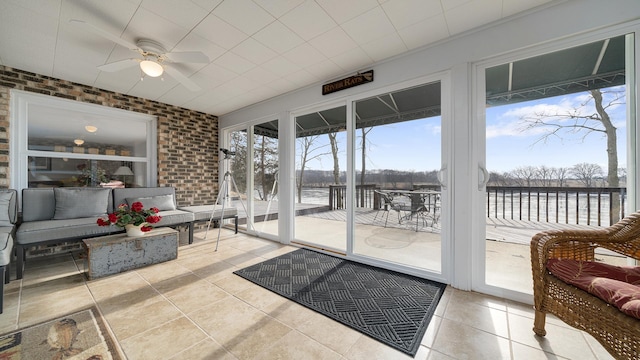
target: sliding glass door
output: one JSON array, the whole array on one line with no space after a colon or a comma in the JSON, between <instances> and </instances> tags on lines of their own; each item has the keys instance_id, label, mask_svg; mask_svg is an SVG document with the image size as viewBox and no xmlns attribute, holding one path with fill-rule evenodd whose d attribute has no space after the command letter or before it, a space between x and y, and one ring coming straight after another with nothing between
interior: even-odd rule
<instances>
[{"instance_id":1,"label":"sliding glass door","mask_svg":"<svg viewBox=\"0 0 640 360\"><path fill-rule=\"evenodd\" d=\"M355 124L355 234L352 253L379 261L438 273L442 272L442 188L438 178L442 160L441 82L431 83L377 95L354 102Z\"/></svg>"},{"instance_id":2,"label":"sliding glass door","mask_svg":"<svg viewBox=\"0 0 640 360\"><path fill-rule=\"evenodd\" d=\"M635 98L634 89L627 80L635 77L627 59L633 51L633 35L622 35L596 40L527 58L515 59L482 67L479 71L484 87L484 122L485 166L481 165L480 176L482 183L480 195L485 219L480 242L482 269L476 272L483 276L475 281L481 287L523 294L532 294L531 266L529 244L532 236L541 231L556 229L596 229L609 226L625 216L629 208L627 194L631 191L627 176L635 172L633 144L627 141L635 119L629 114L627 102ZM596 250L598 261L616 264L626 264L627 260L608 251Z\"/></svg>"}]
</instances>

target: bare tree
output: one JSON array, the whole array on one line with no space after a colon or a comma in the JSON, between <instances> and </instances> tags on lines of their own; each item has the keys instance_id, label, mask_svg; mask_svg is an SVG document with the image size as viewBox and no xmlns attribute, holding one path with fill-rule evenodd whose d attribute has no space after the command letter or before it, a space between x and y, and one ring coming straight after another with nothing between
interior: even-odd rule
<instances>
[{"instance_id":1,"label":"bare tree","mask_svg":"<svg viewBox=\"0 0 640 360\"><path fill-rule=\"evenodd\" d=\"M255 135L254 153L255 173L255 184L260 200L267 200L268 195L274 185L276 174L278 167L278 159L277 140L264 135Z\"/></svg>"},{"instance_id":2,"label":"bare tree","mask_svg":"<svg viewBox=\"0 0 640 360\"><path fill-rule=\"evenodd\" d=\"M551 168L543 165L538 167L537 171L537 175L538 179L537 179L541 186L549 187L552 186L553 178L553 168Z\"/></svg>"},{"instance_id":3,"label":"bare tree","mask_svg":"<svg viewBox=\"0 0 640 360\"><path fill-rule=\"evenodd\" d=\"M337 132L332 132L327 134L329 138L330 142L331 150L333 157L333 172L334 184L339 185L340 183L340 174L338 154L339 148L338 150Z\"/></svg>"},{"instance_id":4,"label":"bare tree","mask_svg":"<svg viewBox=\"0 0 640 360\"><path fill-rule=\"evenodd\" d=\"M322 152L322 149L328 145L314 146L314 143L319 139L319 135L315 136L310 136L299 138L297 140L300 150L299 157L300 155L299 161L300 169L299 176L297 179L297 189L298 203L302 203L302 191L304 175L304 172L309 162L313 160L320 160L321 156L328 155L328 152Z\"/></svg>"},{"instance_id":5,"label":"bare tree","mask_svg":"<svg viewBox=\"0 0 640 360\"><path fill-rule=\"evenodd\" d=\"M526 126L524 130L543 127L547 130L536 142L546 142L551 137L562 138L562 133L582 134L583 139L591 134L600 133L606 137L607 167L607 182L609 187L619 187L617 141L616 128L607 112L615 107L625 104L625 89L621 87L614 87L603 90L599 89L588 90L589 98L574 109L564 112L542 112L522 118ZM613 222L619 220L620 206L620 200L619 195L615 194L612 199L612 206ZM593 106L595 112L590 110L588 106Z\"/></svg>"},{"instance_id":6,"label":"bare tree","mask_svg":"<svg viewBox=\"0 0 640 360\"><path fill-rule=\"evenodd\" d=\"M365 202L364 189L365 182L366 166L366 150L367 144L366 135L374 128L372 127L366 128L362 127L361 130L362 137L361 138L361 174L360 183L361 187L360 189L361 193L360 196L361 202L360 206L365 207L364 200Z\"/></svg>"},{"instance_id":7,"label":"bare tree","mask_svg":"<svg viewBox=\"0 0 640 360\"><path fill-rule=\"evenodd\" d=\"M597 179L602 177L604 173L601 166L597 164L584 163L580 163L575 165L571 168L571 174L578 180L583 183L584 187L593 187L596 183Z\"/></svg>"},{"instance_id":8,"label":"bare tree","mask_svg":"<svg viewBox=\"0 0 640 360\"><path fill-rule=\"evenodd\" d=\"M515 169L511 172L511 176L516 182L519 186L523 186L530 187L534 184L538 171L536 167L530 166L524 167L519 167Z\"/></svg>"},{"instance_id":9,"label":"bare tree","mask_svg":"<svg viewBox=\"0 0 640 360\"><path fill-rule=\"evenodd\" d=\"M555 180L556 180L557 186L562 187L565 185L567 177L570 171L570 169L565 167L561 167L559 168L553 168L553 174L552 174Z\"/></svg>"}]
</instances>

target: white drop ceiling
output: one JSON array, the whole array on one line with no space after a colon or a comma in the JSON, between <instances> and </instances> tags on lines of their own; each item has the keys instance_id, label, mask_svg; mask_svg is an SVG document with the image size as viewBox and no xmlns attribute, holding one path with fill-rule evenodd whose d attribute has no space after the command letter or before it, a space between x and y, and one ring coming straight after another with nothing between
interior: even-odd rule
<instances>
[{"instance_id":1,"label":"white drop ceiling","mask_svg":"<svg viewBox=\"0 0 640 360\"><path fill-rule=\"evenodd\" d=\"M325 83L367 68L376 62L428 45L557 0L189 0L1 0L0 5L0 64L23 70L174 105L220 116L235 110L308 85ZM140 80L140 69L135 67L111 73L99 71L97 66L137 56L134 52L70 23L71 19L82 20L130 42L145 38L159 42L169 51L201 51L211 59L209 64L175 64L177 68L198 85L202 90L190 91L168 75Z\"/></svg>"}]
</instances>

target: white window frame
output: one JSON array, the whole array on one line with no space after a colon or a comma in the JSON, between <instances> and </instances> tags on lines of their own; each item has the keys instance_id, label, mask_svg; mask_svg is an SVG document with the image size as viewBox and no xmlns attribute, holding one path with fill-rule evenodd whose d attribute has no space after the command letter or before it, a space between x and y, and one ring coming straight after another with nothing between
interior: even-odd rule
<instances>
[{"instance_id":1,"label":"white window frame","mask_svg":"<svg viewBox=\"0 0 640 360\"><path fill-rule=\"evenodd\" d=\"M157 182L157 117L153 116L94 104L75 101L17 90L11 90L10 117L10 132L11 136L10 153L10 188L20 190L28 187L28 157L66 158L98 160L109 161L126 161L146 164L146 186L154 186ZM117 119L124 125L132 121L146 123L147 136L146 143L146 157L88 154L76 154L68 152L59 152L28 150L28 135L29 107L33 105L39 105L67 110L71 113L89 113Z\"/></svg>"}]
</instances>

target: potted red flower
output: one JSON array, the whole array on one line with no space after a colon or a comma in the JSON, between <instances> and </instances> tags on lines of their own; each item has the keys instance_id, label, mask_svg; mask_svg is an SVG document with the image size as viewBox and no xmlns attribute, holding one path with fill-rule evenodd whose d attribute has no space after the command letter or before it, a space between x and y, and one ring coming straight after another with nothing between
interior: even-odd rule
<instances>
[{"instance_id":1,"label":"potted red flower","mask_svg":"<svg viewBox=\"0 0 640 360\"><path fill-rule=\"evenodd\" d=\"M147 209L146 210L141 202L133 202L130 207L126 204L120 204L113 213L108 214L107 218L98 218L97 223L100 226L108 226L112 224L125 228L128 236L140 236L152 229L151 224L158 223L162 217L158 215L159 209L154 207Z\"/></svg>"}]
</instances>

